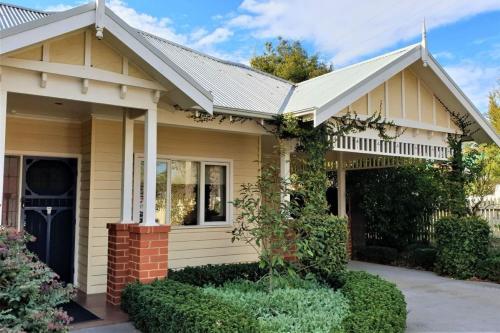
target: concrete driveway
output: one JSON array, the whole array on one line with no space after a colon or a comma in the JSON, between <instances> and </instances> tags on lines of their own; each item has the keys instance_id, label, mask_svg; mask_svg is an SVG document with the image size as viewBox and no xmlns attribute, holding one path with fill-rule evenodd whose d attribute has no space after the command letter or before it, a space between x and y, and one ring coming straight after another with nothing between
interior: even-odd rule
<instances>
[{"instance_id":1,"label":"concrete driveway","mask_svg":"<svg viewBox=\"0 0 500 333\"><path fill-rule=\"evenodd\" d=\"M363 270L378 275L387 280L395 283L404 293L408 306L407 332L500 332L500 285L492 283L468 281L460 281L442 277L430 272L361 262L353 261L349 263L349 268L353 270Z\"/></svg>"}]
</instances>

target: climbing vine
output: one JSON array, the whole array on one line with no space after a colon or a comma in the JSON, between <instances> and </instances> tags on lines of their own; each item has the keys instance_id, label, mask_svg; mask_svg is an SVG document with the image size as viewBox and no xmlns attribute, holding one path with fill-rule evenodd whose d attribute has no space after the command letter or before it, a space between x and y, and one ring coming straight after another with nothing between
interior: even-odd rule
<instances>
[{"instance_id":1,"label":"climbing vine","mask_svg":"<svg viewBox=\"0 0 500 333\"><path fill-rule=\"evenodd\" d=\"M474 123L470 118L468 114L461 114L449 109L436 95L436 98L450 116L451 120L459 130L457 133L450 133L448 136L448 144L452 150L452 156L449 161L441 165L445 187L448 189L447 194L447 207L451 214L460 216L472 214L468 206L466 193L467 175L467 168L463 154L463 145L468 140L479 130L477 129L473 130L472 126Z\"/></svg>"},{"instance_id":2,"label":"climbing vine","mask_svg":"<svg viewBox=\"0 0 500 333\"><path fill-rule=\"evenodd\" d=\"M339 272L343 269L347 260L347 222L345 218L341 218L331 215L326 196L327 189L330 185L326 170L326 156L328 151L332 149L335 141L340 137L370 129L375 130L382 139L389 140L395 137L389 134L389 129L395 125L387 121L377 112L363 120L358 117L356 113L349 112L340 117L333 118L329 121L315 127L313 122L288 115L277 117L268 129L279 141L288 140L296 140L296 151L300 153L298 158L301 165L291 184L294 188L294 199L300 203L301 208L295 217L295 223L297 238L297 250L300 266L307 271L316 271L320 269L329 273Z\"/></svg>"}]
</instances>

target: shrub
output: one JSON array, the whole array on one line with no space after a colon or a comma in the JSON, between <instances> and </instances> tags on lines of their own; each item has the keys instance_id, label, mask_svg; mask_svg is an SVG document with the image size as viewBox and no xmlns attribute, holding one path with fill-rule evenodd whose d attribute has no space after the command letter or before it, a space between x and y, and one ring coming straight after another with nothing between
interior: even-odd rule
<instances>
[{"instance_id":1,"label":"shrub","mask_svg":"<svg viewBox=\"0 0 500 333\"><path fill-rule=\"evenodd\" d=\"M229 281L243 279L251 281L256 281L266 275L267 271L259 266L259 263L237 263L235 264L209 265L193 267L187 267L180 270L169 270L168 275L169 279L192 285L201 287L210 284L216 286L220 286Z\"/></svg>"},{"instance_id":2,"label":"shrub","mask_svg":"<svg viewBox=\"0 0 500 333\"><path fill-rule=\"evenodd\" d=\"M408 248L406 252L402 255L402 259L405 264L411 267L417 267L429 270L433 269L436 259L437 250L433 247L422 245L416 245Z\"/></svg>"},{"instance_id":3,"label":"shrub","mask_svg":"<svg viewBox=\"0 0 500 333\"><path fill-rule=\"evenodd\" d=\"M211 295L219 297L225 301L233 303L244 309L249 314L258 318L263 332L323 332L327 333L339 329L342 321L348 313L348 301L340 292L336 292L327 286L323 286L314 281L289 281L282 279L282 285L275 288L267 293L267 281L252 282L246 281L229 282L218 288L210 287L205 287L205 293Z\"/></svg>"},{"instance_id":4,"label":"shrub","mask_svg":"<svg viewBox=\"0 0 500 333\"><path fill-rule=\"evenodd\" d=\"M476 276L479 278L496 282L500 284L500 253L495 253L491 252L487 258L482 260L478 262L476 272Z\"/></svg>"},{"instance_id":5,"label":"shrub","mask_svg":"<svg viewBox=\"0 0 500 333\"><path fill-rule=\"evenodd\" d=\"M324 214L319 214L316 218L304 224L302 230L304 234L298 244L299 257L302 264L314 271L320 269L329 273L338 273L343 271L347 262L347 243L348 239L347 220L336 216Z\"/></svg>"},{"instance_id":6,"label":"shrub","mask_svg":"<svg viewBox=\"0 0 500 333\"><path fill-rule=\"evenodd\" d=\"M367 246L357 251L357 257L361 260L382 264L390 264L396 261L398 257L398 251L394 248L382 246Z\"/></svg>"},{"instance_id":7,"label":"shrub","mask_svg":"<svg viewBox=\"0 0 500 333\"><path fill-rule=\"evenodd\" d=\"M341 325L346 332L359 333L393 333L401 333L405 331L406 325L406 304L404 296L398 288L392 283L386 281L378 277L365 272L357 272L349 271L341 275L338 280L333 278L328 281L333 285L342 284L341 291L349 302L349 313Z\"/></svg>"},{"instance_id":8,"label":"shrub","mask_svg":"<svg viewBox=\"0 0 500 333\"><path fill-rule=\"evenodd\" d=\"M186 333L207 332L230 333L234 332L251 333L260 332L259 324L256 318L250 315L242 308L205 293L199 288L168 279L160 281L156 281L149 285L134 283L127 286L122 295L122 307L129 315L135 326L143 332L165 332Z\"/></svg>"},{"instance_id":9,"label":"shrub","mask_svg":"<svg viewBox=\"0 0 500 333\"><path fill-rule=\"evenodd\" d=\"M490 229L488 224L484 219L477 217L455 217L453 216L440 219L436 222L435 229L436 245L437 249L436 270L439 274L444 274L461 279L466 279L474 276L478 262L486 258L488 252Z\"/></svg>"},{"instance_id":10,"label":"shrub","mask_svg":"<svg viewBox=\"0 0 500 333\"><path fill-rule=\"evenodd\" d=\"M26 242L32 241L32 236L10 229L0 228L0 332L9 332L30 331L34 332L67 331L67 326L71 319L62 309L56 309L58 305L69 302L74 289L70 286L63 286L57 275L41 262L26 248Z\"/></svg>"}]
</instances>

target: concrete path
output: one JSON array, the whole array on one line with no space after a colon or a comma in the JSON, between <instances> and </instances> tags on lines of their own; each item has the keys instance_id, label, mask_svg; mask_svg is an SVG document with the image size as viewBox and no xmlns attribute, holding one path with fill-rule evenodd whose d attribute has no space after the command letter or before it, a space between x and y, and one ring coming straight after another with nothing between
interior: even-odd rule
<instances>
[{"instance_id":1,"label":"concrete path","mask_svg":"<svg viewBox=\"0 0 500 333\"><path fill-rule=\"evenodd\" d=\"M387 280L395 283L404 293L408 307L407 332L500 332L500 284L489 283L485 282L461 281L441 277L431 272L353 261L349 263L349 268L353 270L363 270L378 275Z\"/></svg>"},{"instance_id":2,"label":"concrete path","mask_svg":"<svg viewBox=\"0 0 500 333\"><path fill-rule=\"evenodd\" d=\"M140 333L140 331L136 330L133 325L129 322L125 322L127 323L114 324L110 325L100 326L90 328L86 328L77 330L72 330L72 332L79 333Z\"/></svg>"}]
</instances>

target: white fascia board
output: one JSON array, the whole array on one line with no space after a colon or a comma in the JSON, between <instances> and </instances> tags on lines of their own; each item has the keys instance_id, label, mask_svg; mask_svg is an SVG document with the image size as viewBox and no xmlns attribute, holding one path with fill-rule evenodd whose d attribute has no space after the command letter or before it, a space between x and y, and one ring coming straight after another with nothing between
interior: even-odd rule
<instances>
[{"instance_id":1,"label":"white fascia board","mask_svg":"<svg viewBox=\"0 0 500 333\"><path fill-rule=\"evenodd\" d=\"M95 4L91 3L62 12L50 15L46 17L33 21L29 22L4 30L0 32L0 54L4 54L31 45L41 42L45 40L59 36L66 33L86 27L95 23Z\"/></svg>"},{"instance_id":2,"label":"white fascia board","mask_svg":"<svg viewBox=\"0 0 500 333\"><path fill-rule=\"evenodd\" d=\"M137 31L132 28L109 9L107 7L104 22L105 28L137 54L141 58L160 73L208 113L213 114L213 99L212 94L204 89L186 73L182 70L163 54L152 45L151 45L139 35Z\"/></svg>"},{"instance_id":3,"label":"white fascia board","mask_svg":"<svg viewBox=\"0 0 500 333\"><path fill-rule=\"evenodd\" d=\"M338 96L319 108L319 111L316 116L314 126L317 126L326 121L341 110L354 102L362 96L368 93L387 80L412 64L421 58L420 44L410 51L409 51L396 60L390 63L365 79L361 81L348 90Z\"/></svg>"},{"instance_id":4,"label":"white fascia board","mask_svg":"<svg viewBox=\"0 0 500 333\"><path fill-rule=\"evenodd\" d=\"M432 55L429 55L429 66L440 79L444 83L454 96L463 106L476 122L484 131L497 146L500 146L500 138L495 131L481 113L474 105L466 95L446 72L436 60Z\"/></svg>"}]
</instances>

